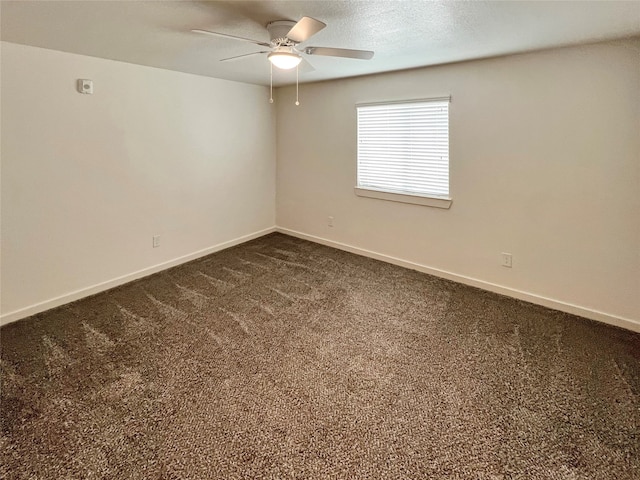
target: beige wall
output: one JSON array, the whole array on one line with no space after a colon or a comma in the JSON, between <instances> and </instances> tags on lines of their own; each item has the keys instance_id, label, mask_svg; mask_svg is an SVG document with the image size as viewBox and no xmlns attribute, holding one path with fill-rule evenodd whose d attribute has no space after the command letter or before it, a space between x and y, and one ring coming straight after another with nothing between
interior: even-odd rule
<instances>
[{"instance_id":1,"label":"beige wall","mask_svg":"<svg viewBox=\"0 0 640 480\"><path fill-rule=\"evenodd\" d=\"M485 288L634 329L640 325L640 44L638 40L571 48L366 77L304 85L300 87L301 107L294 106L295 86L278 90L277 199L277 224L286 231L351 250L383 258ZM450 108L451 210L445 210L354 196L356 176L356 103L443 96L452 95ZM500 266L500 252L513 253L513 269ZM327 216L335 217L333 229L327 225Z\"/></svg>"},{"instance_id":2,"label":"beige wall","mask_svg":"<svg viewBox=\"0 0 640 480\"><path fill-rule=\"evenodd\" d=\"M60 304L246 238L275 226L275 111L268 102L267 88L2 42L1 102L2 206L1 240L2 320L6 322ZM76 93L77 78L93 79L95 92L92 96ZM152 249L152 235L161 235L161 247Z\"/></svg>"},{"instance_id":3,"label":"beige wall","mask_svg":"<svg viewBox=\"0 0 640 480\"><path fill-rule=\"evenodd\" d=\"M284 231L632 329L640 329L640 43L636 40L545 52L301 86L301 107L294 107L294 87L277 90L277 203L275 197L276 120L265 88L18 45L1 43L2 136L1 301L2 322L14 320L269 231L275 223ZM355 103L438 96L451 94L451 192L455 203L448 210L355 197ZM94 96L76 93L77 78L94 79ZM513 269L500 267L500 251L513 253ZM151 236L161 234L161 248L152 248ZM333 229L327 225L328 215L335 217Z\"/></svg>"}]
</instances>

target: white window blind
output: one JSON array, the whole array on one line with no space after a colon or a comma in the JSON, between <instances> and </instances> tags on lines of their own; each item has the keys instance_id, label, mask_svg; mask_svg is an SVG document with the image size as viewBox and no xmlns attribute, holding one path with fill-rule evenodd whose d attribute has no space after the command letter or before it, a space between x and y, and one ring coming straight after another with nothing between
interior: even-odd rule
<instances>
[{"instance_id":1,"label":"white window blind","mask_svg":"<svg viewBox=\"0 0 640 480\"><path fill-rule=\"evenodd\" d=\"M445 198L449 196L449 128L448 124L449 98L396 103L357 105L358 136L357 165L357 183L359 188L377 190L385 192Z\"/></svg>"}]
</instances>

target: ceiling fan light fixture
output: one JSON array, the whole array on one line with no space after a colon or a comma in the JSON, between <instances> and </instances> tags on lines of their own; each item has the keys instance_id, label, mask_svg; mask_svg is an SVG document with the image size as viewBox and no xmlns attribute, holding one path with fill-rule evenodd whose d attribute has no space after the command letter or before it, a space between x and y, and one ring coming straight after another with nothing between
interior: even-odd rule
<instances>
[{"instance_id":1,"label":"ceiling fan light fixture","mask_svg":"<svg viewBox=\"0 0 640 480\"><path fill-rule=\"evenodd\" d=\"M271 63L277 68L286 70L291 69L295 67L301 62L302 58L301 56L295 53L283 51L276 51L268 54L268 58Z\"/></svg>"}]
</instances>

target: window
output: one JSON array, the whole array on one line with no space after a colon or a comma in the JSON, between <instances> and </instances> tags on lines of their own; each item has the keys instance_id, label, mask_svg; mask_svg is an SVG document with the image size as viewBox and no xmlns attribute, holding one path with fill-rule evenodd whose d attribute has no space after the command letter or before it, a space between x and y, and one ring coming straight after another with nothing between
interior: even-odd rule
<instances>
[{"instance_id":1,"label":"window","mask_svg":"<svg viewBox=\"0 0 640 480\"><path fill-rule=\"evenodd\" d=\"M449 197L449 127L448 123L449 98L443 98L393 103L357 105L358 139L357 162L357 184L355 191L357 195L439 207L449 208L451 201Z\"/></svg>"}]
</instances>

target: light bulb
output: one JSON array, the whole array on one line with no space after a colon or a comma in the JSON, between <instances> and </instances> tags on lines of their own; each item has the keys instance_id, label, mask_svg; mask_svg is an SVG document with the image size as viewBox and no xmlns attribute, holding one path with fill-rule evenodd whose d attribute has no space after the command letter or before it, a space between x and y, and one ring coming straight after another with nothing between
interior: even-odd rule
<instances>
[{"instance_id":1,"label":"light bulb","mask_svg":"<svg viewBox=\"0 0 640 480\"><path fill-rule=\"evenodd\" d=\"M268 59L275 67L286 70L291 69L295 67L301 62L302 58L298 54L287 52L277 51L268 54Z\"/></svg>"}]
</instances>

